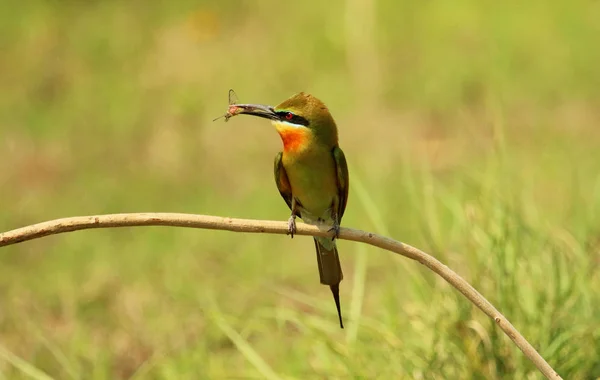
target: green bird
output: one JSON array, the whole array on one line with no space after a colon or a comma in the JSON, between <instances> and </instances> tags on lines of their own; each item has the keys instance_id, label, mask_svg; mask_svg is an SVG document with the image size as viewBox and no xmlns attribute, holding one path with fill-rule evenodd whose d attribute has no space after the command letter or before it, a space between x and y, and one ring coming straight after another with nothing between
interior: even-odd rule
<instances>
[{"instance_id":1,"label":"green bird","mask_svg":"<svg viewBox=\"0 0 600 380\"><path fill-rule=\"evenodd\" d=\"M293 237L296 230L295 218L299 217L308 224L329 226L334 234L334 238L314 237L318 267L321 283L330 287L335 301L341 329L343 324L339 296L339 284L343 277L335 240L339 235L341 221L347 204L349 185L349 176L347 163L343 152L338 145L338 132L336 124L328 109L322 101L309 94L298 93L275 107L257 104L231 104L225 118L240 114L253 115L271 120L283 142L283 150L276 155L274 165L275 182L280 193L292 212L288 222L288 233Z\"/></svg>"}]
</instances>

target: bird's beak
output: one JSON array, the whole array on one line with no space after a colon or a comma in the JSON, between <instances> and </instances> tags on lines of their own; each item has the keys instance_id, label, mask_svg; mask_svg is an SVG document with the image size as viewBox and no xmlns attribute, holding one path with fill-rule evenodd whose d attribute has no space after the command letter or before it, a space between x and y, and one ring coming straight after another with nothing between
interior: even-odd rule
<instances>
[{"instance_id":1,"label":"bird's beak","mask_svg":"<svg viewBox=\"0 0 600 380\"><path fill-rule=\"evenodd\" d=\"M235 104L230 106L230 113L251 115L269 119L272 120L278 120L279 117L272 106L263 105L257 104ZM235 108L234 112L232 112L231 108Z\"/></svg>"}]
</instances>

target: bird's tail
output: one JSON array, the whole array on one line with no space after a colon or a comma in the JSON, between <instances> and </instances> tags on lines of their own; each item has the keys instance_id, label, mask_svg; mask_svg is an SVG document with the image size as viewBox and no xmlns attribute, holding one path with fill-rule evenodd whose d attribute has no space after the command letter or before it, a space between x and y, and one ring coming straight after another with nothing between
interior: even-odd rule
<instances>
[{"instance_id":1,"label":"bird's tail","mask_svg":"<svg viewBox=\"0 0 600 380\"><path fill-rule=\"evenodd\" d=\"M341 328L343 328L339 295L339 284L343 278L343 275L337 249L335 242L328 238L314 238L316 250L318 266L321 284L329 285L336 304L340 325Z\"/></svg>"}]
</instances>

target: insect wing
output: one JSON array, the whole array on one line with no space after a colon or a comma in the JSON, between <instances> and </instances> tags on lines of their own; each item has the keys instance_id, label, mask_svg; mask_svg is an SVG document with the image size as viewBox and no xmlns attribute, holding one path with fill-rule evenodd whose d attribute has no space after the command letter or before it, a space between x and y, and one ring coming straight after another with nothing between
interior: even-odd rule
<instances>
[{"instance_id":1,"label":"insect wing","mask_svg":"<svg viewBox=\"0 0 600 380\"><path fill-rule=\"evenodd\" d=\"M233 89L230 89L229 92L229 105L234 105L239 103L239 99L238 99L237 95Z\"/></svg>"}]
</instances>

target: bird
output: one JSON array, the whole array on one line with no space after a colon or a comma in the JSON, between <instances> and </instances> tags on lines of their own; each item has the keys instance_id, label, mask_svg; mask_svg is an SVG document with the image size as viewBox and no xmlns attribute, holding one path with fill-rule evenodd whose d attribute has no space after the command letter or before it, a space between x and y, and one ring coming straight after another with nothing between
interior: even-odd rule
<instances>
[{"instance_id":1,"label":"bird","mask_svg":"<svg viewBox=\"0 0 600 380\"><path fill-rule=\"evenodd\" d=\"M300 92L274 107L260 104L231 104L227 114L234 115L244 114L269 119L280 136L283 144L283 148L274 158L274 176L278 190L291 212L288 222L288 233L293 238L296 228L296 218L298 217L308 224L330 227L328 232L333 232L333 237L314 237L320 282L330 287L336 306L340 327L344 329L339 296L339 285L343 278L343 273L340 262L335 238L339 237L341 223L347 204L349 188L349 175L347 162L344 154L338 143L338 128L330 112L324 103L312 95Z\"/></svg>"}]
</instances>

